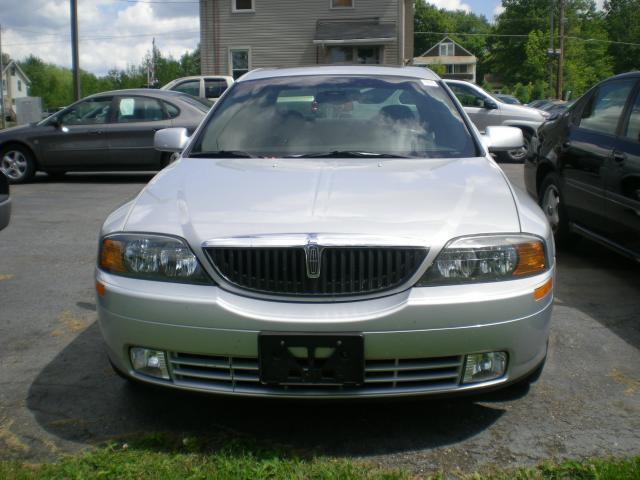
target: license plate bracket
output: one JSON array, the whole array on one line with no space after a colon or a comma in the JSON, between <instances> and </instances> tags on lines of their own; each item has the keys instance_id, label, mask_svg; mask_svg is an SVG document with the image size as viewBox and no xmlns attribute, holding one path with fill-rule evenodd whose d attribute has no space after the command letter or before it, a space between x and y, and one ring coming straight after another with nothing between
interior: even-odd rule
<instances>
[{"instance_id":1,"label":"license plate bracket","mask_svg":"<svg viewBox=\"0 0 640 480\"><path fill-rule=\"evenodd\" d=\"M264 384L271 385L348 386L358 386L364 382L364 335L357 333L333 334L262 332L258 338L260 382Z\"/></svg>"}]
</instances>

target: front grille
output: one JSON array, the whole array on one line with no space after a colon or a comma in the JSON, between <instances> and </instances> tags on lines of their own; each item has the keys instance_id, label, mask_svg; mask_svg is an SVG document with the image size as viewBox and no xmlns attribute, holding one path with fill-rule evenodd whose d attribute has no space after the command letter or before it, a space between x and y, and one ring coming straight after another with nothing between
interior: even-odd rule
<instances>
[{"instance_id":1,"label":"front grille","mask_svg":"<svg viewBox=\"0 0 640 480\"><path fill-rule=\"evenodd\" d=\"M173 381L176 385L215 392L228 393L276 395L324 395L328 396L406 394L455 389L459 386L463 363L463 356L456 356L414 359L365 360L365 383L358 387L323 386L317 387L300 385L276 387L263 385L259 380L258 358L195 355L173 352L170 356L170 365Z\"/></svg>"},{"instance_id":2,"label":"front grille","mask_svg":"<svg viewBox=\"0 0 640 480\"><path fill-rule=\"evenodd\" d=\"M244 248L217 247L205 249L218 273L234 286L255 292L276 295L330 297L359 295L377 293L394 289L403 285L414 275L426 257L428 249L422 248L390 247L330 247L322 248L319 253L320 261L318 266L316 261L312 266L320 269L316 279L310 277L306 257L304 247L260 247Z\"/></svg>"}]
</instances>

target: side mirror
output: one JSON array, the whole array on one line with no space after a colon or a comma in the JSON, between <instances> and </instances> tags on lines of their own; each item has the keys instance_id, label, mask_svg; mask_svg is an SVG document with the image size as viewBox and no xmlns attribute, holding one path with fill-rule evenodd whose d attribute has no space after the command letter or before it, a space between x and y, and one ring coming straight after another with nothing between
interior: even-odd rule
<instances>
[{"instance_id":1,"label":"side mirror","mask_svg":"<svg viewBox=\"0 0 640 480\"><path fill-rule=\"evenodd\" d=\"M154 138L154 149L165 152L182 152L188 143L189 139L188 133L186 128L165 128L167 129L162 129L156 132Z\"/></svg>"},{"instance_id":2,"label":"side mirror","mask_svg":"<svg viewBox=\"0 0 640 480\"><path fill-rule=\"evenodd\" d=\"M496 101L490 98L486 98L483 102L483 108L490 110L498 109L498 105Z\"/></svg>"},{"instance_id":3,"label":"side mirror","mask_svg":"<svg viewBox=\"0 0 640 480\"><path fill-rule=\"evenodd\" d=\"M522 130L516 127L498 126L488 126L485 131L484 138L489 151L492 153L502 152L519 149L525 146L524 138Z\"/></svg>"}]
</instances>

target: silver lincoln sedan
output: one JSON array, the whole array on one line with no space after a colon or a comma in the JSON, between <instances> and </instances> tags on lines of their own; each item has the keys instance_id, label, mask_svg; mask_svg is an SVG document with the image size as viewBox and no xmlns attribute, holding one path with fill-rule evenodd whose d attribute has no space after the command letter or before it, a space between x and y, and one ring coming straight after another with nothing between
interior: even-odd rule
<instances>
[{"instance_id":1,"label":"silver lincoln sedan","mask_svg":"<svg viewBox=\"0 0 640 480\"><path fill-rule=\"evenodd\" d=\"M519 148L524 143L520 129L489 126L481 137L448 87L434 73L422 68L330 66L252 71L240 79L224 95L190 138L183 128L156 132L156 149L181 153L181 158L158 174L136 198L113 212L102 226L96 275L99 322L112 365L119 374L131 380L187 390L248 396L313 398L386 397L479 391L529 380L541 370L546 357L553 297L555 257L552 233L541 210L523 191L513 188L490 154Z\"/></svg>"}]
</instances>

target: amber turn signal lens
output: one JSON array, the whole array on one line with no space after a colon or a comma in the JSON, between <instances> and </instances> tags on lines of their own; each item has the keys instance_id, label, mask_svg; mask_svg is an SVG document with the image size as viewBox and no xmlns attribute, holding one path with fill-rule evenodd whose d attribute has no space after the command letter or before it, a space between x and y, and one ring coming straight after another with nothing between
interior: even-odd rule
<instances>
[{"instance_id":1,"label":"amber turn signal lens","mask_svg":"<svg viewBox=\"0 0 640 480\"><path fill-rule=\"evenodd\" d=\"M100 254L100 267L106 271L118 273L126 273L127 270L123 262L123 246L122 242L106 239L103 242Z\"/></svg>"},{"instance_id":2,"label":"amber turn signal lens","mask_svg":"<svg viewBox=\"0 0 640 480\"><path fill-rule=\"evenodd\" d=\"M96 281L95 286L97 294L101 297L102 297L105 295L106 291L105 285L98 281Z\"/></svg>"},{"instance_id":3,"label":"amber turn signal lens","mask_svg":"<svg viewBox=\"0 0 640 480\"><path fill-rule=\"evenodd\" d=\"M544 248L542 242L538 241L517 244L516 246L519 258L517 267L513 272L514 276L532 275L533 274L543 272L546 268Z\"/></svg>"},{"instance_id":4,"label":"amber turn signal lens","mask_svg":"<svg viewBox=\"0 0 640 480\"><path fill-rule=\"evenodd\" d=\"M551 277L550 279L546 281L543 285L535 289L533 294L534 298L536 301L540 300L545 297L551 292L553 285L553 280Z\"/></svg>"}]
</instances>

